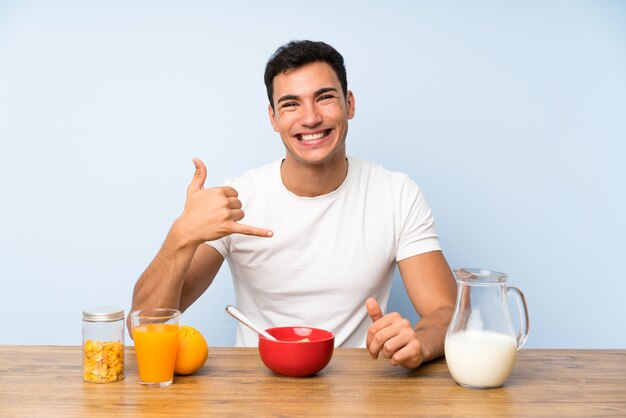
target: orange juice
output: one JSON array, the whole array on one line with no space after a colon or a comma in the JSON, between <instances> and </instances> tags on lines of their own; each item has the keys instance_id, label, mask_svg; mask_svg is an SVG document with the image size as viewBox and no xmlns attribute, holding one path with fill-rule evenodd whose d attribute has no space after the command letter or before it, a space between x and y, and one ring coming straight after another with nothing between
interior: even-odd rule
<instances>
[{"instance_id":1,"label":"orange juice","mask_svg":"<svg viewBox=\"0 0 626 418\"><path fill-rule=\"evenodd\" d=\"M179 328L178 324L146 324L134 327L132 332L135 344L135 348L139 371L140 381L145 382L172 382L178 344L178 338Z\"/></svg>"}]
</instances>

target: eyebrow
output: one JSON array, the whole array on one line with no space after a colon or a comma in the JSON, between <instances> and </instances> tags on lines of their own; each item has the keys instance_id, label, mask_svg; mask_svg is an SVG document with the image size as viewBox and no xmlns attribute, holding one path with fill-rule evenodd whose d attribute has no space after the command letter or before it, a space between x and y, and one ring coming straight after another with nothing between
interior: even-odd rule
<instances>
[{"instance_id":1,"label":"eyebrow","mask_svg":"<svg viewBox=\"0 0 626 418\"><path fill-rule=\"evenodd\" d=\"M326 87L324 88L318 89L314 94L315 97L328 92L335 92L339 91L336 88L332 87ZM276 103L278 104L284 101L292 100L296 100L300 99L300 96L296 95L285 95L278 99Z\"/></svg>"}]
</instances>

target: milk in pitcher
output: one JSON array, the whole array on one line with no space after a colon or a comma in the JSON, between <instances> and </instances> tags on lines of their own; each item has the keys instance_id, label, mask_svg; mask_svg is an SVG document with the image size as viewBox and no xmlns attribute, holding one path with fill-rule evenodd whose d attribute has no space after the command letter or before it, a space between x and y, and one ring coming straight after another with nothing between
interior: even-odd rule
<instances>
[{"instance_id":1,"label":"milk in pitcher","mask_svg":"<svg viewBox=\"0 0 626 418\"><path fill-rule=\"evenodd\" d=\"M487 387L497 387L502 385L510 374L514 365L518 345L515 337L507 334L491 331L469 330L450 334L445 339L445 355L447 364L454 380L464 386L480 388Z\"/></svg>"}]
</instances>

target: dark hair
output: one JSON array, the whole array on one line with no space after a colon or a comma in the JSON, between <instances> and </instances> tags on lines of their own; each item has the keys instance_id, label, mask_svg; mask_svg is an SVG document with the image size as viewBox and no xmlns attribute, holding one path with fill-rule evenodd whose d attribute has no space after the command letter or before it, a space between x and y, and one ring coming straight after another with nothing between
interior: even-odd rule
<instances>
[{"instance_id":1,"label":"dark hair","mask_svg":"<svg viewBox=\"0 0 626 418\"><path fill-rule=\"evenodd\" d=\"M346 71L343 58L339 52L329 45L323 42L315 41L304 40L300 41L292 41L278 48L275 53L271 56L266 65L264 79L270 104L274 109L273 96L273 80L278 74L286 72L291 69L299 68L308 64L316 62L324 62L330 65L337 75L341 85L344 96L347 96L347 80Z\"/></svg>"}]
</instances>

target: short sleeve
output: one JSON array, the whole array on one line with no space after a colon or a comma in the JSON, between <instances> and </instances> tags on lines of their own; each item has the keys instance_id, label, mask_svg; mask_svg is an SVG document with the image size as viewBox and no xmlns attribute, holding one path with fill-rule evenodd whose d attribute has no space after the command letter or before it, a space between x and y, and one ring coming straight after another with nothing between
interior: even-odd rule
<instances>
[{"instance_id":1,"label":"short sleeve","mask_svg":"<svg viewBox=\"0 0 626 418\"><path fill-rule=\"evenodd\" d=\"M204 243L216 249L224 259L226 259L228 254L229 254L229 245L230 241L227 236L217 240L209 241L207 241Z\"/></svg>"},{"instance_id":2,"label":"short sleeve","mask_svg":"<svg viewBox=\"0 0 626 418\"><path fill-rule=\"evenodd\" d=\"M438 236L435 229L432 211L418 185L411 179L407 176L402 186L399 209L400 213L401 230L396 253L396 261L398 261L416 255L432 251L441 250Z\"/></svg>"}]
</instances>

